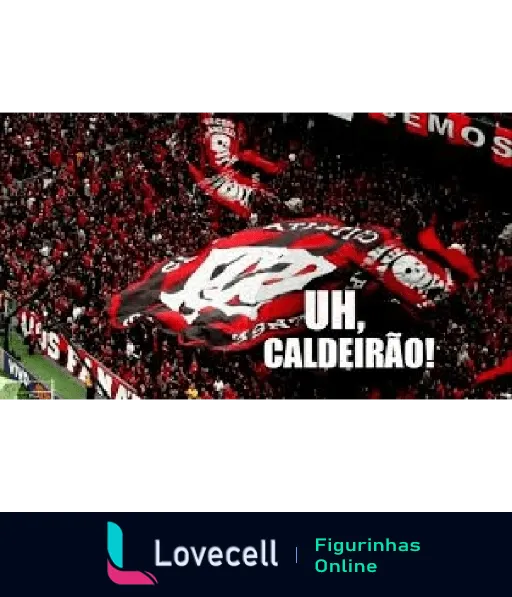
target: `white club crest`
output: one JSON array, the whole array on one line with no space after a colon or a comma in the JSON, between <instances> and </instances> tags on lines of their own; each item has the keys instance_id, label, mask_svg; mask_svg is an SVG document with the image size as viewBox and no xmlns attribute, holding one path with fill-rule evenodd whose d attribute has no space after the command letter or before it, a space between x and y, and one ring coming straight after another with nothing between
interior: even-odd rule
<instances>
[{"instance_id":1,"label":"white club crest","mask_svg":"<svg viewBox=\"0 0 512 597\"><path fill-rule=\"evenodd\" d=\"M302 289L314 279L324 276L334 270L335 266L323 258L315 256L303 249L295 249L272 247L247 247L231 248L233 249L213 249L205 260L188 279L182 289L176 292L161 292L161 301L172 310L179 311L183 306L184 316L188 323L192 323L197 317L202 309L209 307L221 310L228 316L244 315L252 319L257 319L259 307L279 296Z\"/></svg>"}]
</instances>

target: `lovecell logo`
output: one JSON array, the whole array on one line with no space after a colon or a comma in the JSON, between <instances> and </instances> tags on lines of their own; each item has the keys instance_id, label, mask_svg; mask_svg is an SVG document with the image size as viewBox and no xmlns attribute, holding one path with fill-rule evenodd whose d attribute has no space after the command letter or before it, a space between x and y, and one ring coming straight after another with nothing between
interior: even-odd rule
<instances>
[{"instance_id":1,"label":"lovecell logo","mask_svg":"<svg viewBox=\"0 0 512 597\"><path fill-rule=\"evenodd\" d=\"M276 540L261 539L258 546L252 545L242 547L233 545L224 549L219 546L188 546L180 545L173 547L167 544L163 545L161 539L155 539L154 544L154 561L155 567L174 568L180 568L188 566L235 567L243 566L250 567L262 566L266 568L278 566ZM123 557L123 534L120 526L112 522L107 522L107 548L108 554L107 569L109 578L115 583L121 585L156 585L158 582L152 573L145 571L124 570Z\"/></svg>"},{"instance_id":2,"label":"lovecell logo","mask_svg":"<svg viewBox=\"0 0 512 597\"><path fill-rule=\"evenodd\" d=\"M112 522L107 522L107 550L108 554L107 563L107 570L109 578L115 583L119 585L156 585L158 582L154 575L147 571L125 570L123 562L123 533L121 528L116 524Z\"/></svg>"}]
</instances>

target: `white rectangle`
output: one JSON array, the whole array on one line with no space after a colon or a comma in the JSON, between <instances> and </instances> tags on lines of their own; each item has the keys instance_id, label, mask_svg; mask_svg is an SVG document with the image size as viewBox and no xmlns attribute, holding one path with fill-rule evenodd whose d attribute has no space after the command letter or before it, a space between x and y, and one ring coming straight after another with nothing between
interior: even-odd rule
<instances>
[{"instance_id":1,"label":"white rectangle","mask_svg":"<svg viewBox=\"0 0 512 597\"><path fill-rule=\"evenodd\" d=\"M464 488L441 488L441 481L425 481L425 488L401 488L393 487L393 481L384 481L384 504L389 505L412 505L416 506L425 505L450 505L459 506L489 504L489 490L480 486L480 481L464 481Z\"/></svg>"}]
</instances>

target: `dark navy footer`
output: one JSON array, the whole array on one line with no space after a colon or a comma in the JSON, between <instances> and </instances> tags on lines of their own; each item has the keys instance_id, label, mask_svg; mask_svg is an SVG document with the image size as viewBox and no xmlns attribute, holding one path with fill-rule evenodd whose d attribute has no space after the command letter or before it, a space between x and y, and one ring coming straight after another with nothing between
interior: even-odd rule
<instances>
[{"instance_id":1,"label":"dark navy footer","mask_svg":"<svg viewBox=\"0 0 512 597\"><path fill-rule=\"evenodd\" d=\"M510 592L512 565L512 515L475 513L413 514L340 514L336 513L244 514L205 513L191 514L99 514L64 513L60 514L0 514L1 591L5 596L46 594L56 597L60 595L151 595L155 593L186 597L214 595L230 596L335 595L374 596L380 594L409 597L452 595L498 595Z\"/></svg>"}]
</instances>

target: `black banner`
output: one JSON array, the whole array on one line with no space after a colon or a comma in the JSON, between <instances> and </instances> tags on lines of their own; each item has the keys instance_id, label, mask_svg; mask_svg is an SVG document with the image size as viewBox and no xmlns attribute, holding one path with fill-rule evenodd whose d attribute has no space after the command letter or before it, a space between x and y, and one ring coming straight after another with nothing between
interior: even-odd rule
<instances>
[{"instance_id":1,"label":"black banner","mask_svg":"<svg viewBox=\"0 0 512 597\"><path fill-rule=\"evenodd\" d=\"M484 118L478 118L461 113L332 113L332 115L349 122L366 119L418 137L443 142L449 145L465 147L469 150L483 154L491 162L505 168L512 168L512 128L508 125L498 122L492 123Z\"/></svg>"}]
</instances>

